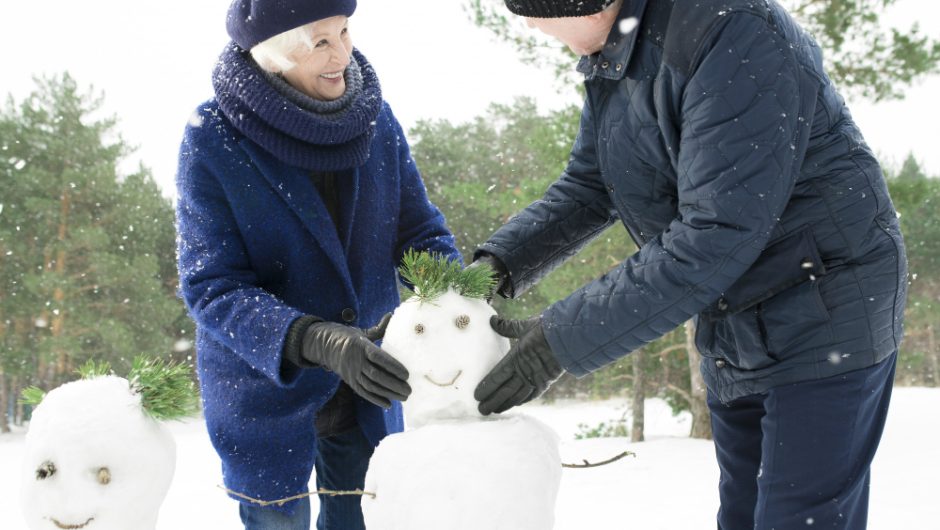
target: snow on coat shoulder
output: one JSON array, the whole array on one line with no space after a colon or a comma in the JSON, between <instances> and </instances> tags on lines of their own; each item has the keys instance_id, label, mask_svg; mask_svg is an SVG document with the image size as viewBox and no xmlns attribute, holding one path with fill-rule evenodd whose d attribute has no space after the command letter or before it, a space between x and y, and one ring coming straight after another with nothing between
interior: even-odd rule
<instances>
[{"instance_id":1,"label":"snow on coat shoulder","mask_svg":"<svg viewBox=\"0 0 940 530\"><path fill-rule=\"evenodd\" d=\"M167 428L146 414L142 406L140 394L133 392L126 378L102 376L67 383L49 392L34 411L25 440L25 453L21 481L22 509L30 529L85 528L92 530L151 530L155 529L158 512L171 483L175 467L175 443Z\"/></svg>"}]
</instances>

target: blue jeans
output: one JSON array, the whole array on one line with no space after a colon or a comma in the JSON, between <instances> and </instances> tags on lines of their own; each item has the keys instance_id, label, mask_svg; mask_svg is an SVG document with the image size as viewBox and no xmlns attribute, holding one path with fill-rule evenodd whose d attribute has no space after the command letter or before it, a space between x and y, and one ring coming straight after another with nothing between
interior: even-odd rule
<instances>
[{"instance_id":1,"label":"blue jeans","mask_svg":"<svg viewBox=\"0 0 940 530\"><path fill-rule=\"evenodd\" d=\"M369 460L374 450L358 426L348 431L318 440L318 452L315 462L317 488L341 491L347 491L363 488ZM246 530L309 530L311 517L309 498L296 501L293 513L289 515L271 508L245 503L240 504L240 515ZM361 509L361 496L336 496L320 495L320 508L316 526L317 530L365 530Z\"/></svg>"},{"instance_id":2,"label":"blue jeans","mask_svg":"<svg viewBox=\"0 0 940 530\"><path fill-rule=\"evenodd\" d=\"M893 385L896 354L875 366L833 377L773 388L765 394L746 396L727 404L721 404L712 392L708 393L715 447L720 470L718 530L783 530L815 528L837 528L845 530L863 530L867 524L870 466L882 434Z\"/></svg>"}]
</instances>

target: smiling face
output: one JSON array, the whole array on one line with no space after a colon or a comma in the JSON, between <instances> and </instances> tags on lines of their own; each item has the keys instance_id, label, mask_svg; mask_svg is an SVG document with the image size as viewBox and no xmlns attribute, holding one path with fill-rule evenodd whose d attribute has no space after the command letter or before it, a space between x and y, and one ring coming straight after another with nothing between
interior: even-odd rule
<instances>
[{"instance_id":1,"label":"smiling face","mask_svg":"<svg viewBox=\"0 0 940 530\"><path fill-rule=\"evenodd\" d=\"M335 16L314 22L307 27L310 32L312 47L300 46L287 57L297 65L281 73L288 83L298 90L315 99L323 101L335 100L345 94L346 86L344 76L345 69L349 63L353 48L348 28L348 19L344 16Z\"/></svg>"},{"instance_id":2,"label":"smiling face","mask_svg":"<svg viewBox=\"0 0 940 530\"><path fill-rule=\"evenodd\" d=\"M175 444L166 429L143 413L139 396L130 392L127 380L115 377L103 377L69 383L50 392L35 411L26 438L26 452L21 478L21 499L23 512L30 530L82 529L95 530L151 530L155 527L158 511L171 482L175 463Z\"/></svg>"},{"instance_id":3,"label":"smiling face","mask_svg":"<svg viewBox=\"0 0 940 530\"><path fill-rule=\"evenodd\" d=\"M382 347L409 369L409 382L413 392L403 404L406 420L411 428L436 420L480 417L473 391L480 381L509 349L508 340L495 334L488 321L495 312L485 301L465 298L451 291L432 302L420 303L416 297L406 301L396 310L386 332Z\"/></svg>"}]
</instances>

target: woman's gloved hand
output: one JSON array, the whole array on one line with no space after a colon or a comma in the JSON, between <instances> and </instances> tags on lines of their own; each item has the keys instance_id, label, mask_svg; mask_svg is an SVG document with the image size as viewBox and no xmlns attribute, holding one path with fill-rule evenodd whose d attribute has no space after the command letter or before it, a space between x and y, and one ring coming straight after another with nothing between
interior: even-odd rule
<instances>
[{"instance_id":1,"label":"woman's gloved hand","mask_svg":"<svg viewBox=\"0 0 940 530\"><path fill-rule=\"evenodd\" d=\"M407 381L409 374L406 368L399 362L372 342L384 338L385 330L391 317L391 313L385 315L379 324L369 329L362 329L331 322L317 322L310 325L303 334L301 354L305 360L334 372L357 394L369 401L384 408L390 408L392 400L405 401L412 391Z\"/></svg>"},{"instance_id":2,"label":"woman's gloved hand","mask_svg":"<svg viewBox=\"0 0 940 530\"><path fill-rule=\"evenodd\" d=\"M501 413L515 406L528 402L544 393L550 385L560 377L564 371L554 355L544 335L540 317L533 317L526 320L503 319L495 315L490 319L491 327L502 336L517 340L504 357L482 380L475 389L474 396L480 403L478 409L481 414Z\"/></svg>"}]
</instances>

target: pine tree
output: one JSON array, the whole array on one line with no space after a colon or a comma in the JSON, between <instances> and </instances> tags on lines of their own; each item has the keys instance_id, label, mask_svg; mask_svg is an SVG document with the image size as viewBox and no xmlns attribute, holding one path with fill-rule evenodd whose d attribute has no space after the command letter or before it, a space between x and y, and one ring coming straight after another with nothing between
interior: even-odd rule
<instances>
[{"instance_id":1,"label":"pine tree","mask_svg":"<svg viewBox=\"0 0 940 530\"><path fill-rule=\"evenodd\" d=\"M898 212L907 250L909 266L909 288L905 325L905 340L902 344L899 360L898 379L901 383L934 386L940 385L940 325L940 271L940 223L940 179L927 176L913 155L909 155L896 175L890 177L888 183L891 197Z\"/></svg>"},{"instance_id":2,"label":"pine tree","mask_svg":"<svg viewBox=\"0 0 940 530\"><path fill-rule=\"evenodd\" d=\"M126 368L136 354L170 355L174 342L185 332L190 332L181 303L175 298L175 250L172 205L160 193L145 167L125 176L119 170L119 163L131 151L115 130L116 118L100 116L104 97L80 91L75 80L67 74L36 80L37 89L19 104L10 97L0 116L0 186L4 191L0 213L0 347L0 364L7 375L17 375L48 390L72 377L74 368L89 359L103 359Z\"/></svg>"}]
</instances>

